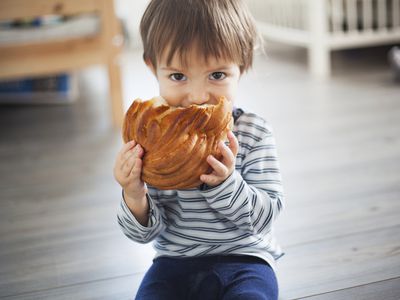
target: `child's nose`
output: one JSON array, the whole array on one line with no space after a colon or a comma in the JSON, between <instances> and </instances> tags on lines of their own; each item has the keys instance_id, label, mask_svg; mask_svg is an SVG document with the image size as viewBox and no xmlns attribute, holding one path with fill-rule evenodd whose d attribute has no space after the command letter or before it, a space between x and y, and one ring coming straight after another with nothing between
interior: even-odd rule
<instances>
[{"instance_id":1,"label":"child's nose","mask_svg":"<svg viewBox=\"0 0 400 300\"><path fill-rule=\"evenodd\" d=\"M200 105L206 103L210 100L210 96L206 89L206 87L202 85L198 85L194 87L193 86L188 96L189 99L188 99L191 104L195 104Z\"/></svg>"},{"instance_id":2,"label":"child's nose","mask_svg":"<svg viewBox=\"0 0 400 300\"><path fill-rule=\"evenodd\" d=\"M190 104L194 104L199 105L207 103L209 100L210 99L209 96L204 96L206 95L199 97L194 97L189 99Z\"/></svg>"}]
</instances>

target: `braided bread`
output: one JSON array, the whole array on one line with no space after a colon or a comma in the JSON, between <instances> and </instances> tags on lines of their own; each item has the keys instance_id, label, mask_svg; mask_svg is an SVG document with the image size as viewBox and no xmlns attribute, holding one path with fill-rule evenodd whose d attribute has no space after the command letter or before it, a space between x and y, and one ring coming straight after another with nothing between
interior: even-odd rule
<instances>
[{"instance_id":1,"label":"braided bread","mask_svg":"<svg viewBox=\"0 0 400 300\"><path fill-rule=\"evenodd\" d=\"M186 108L168 106L163 98L159 97L146 101L136 99L126 113L123 125L123 138L125 142L134 140L144 148L145 153L143 159L142 180L150 185L160 189L185 189L197 187L201 184L200 175L210 173L211 169L205 158L210 154L214 155L217 159L221 159L221 154L218 148L218 142L226 140L226 135L233 125L230 102L221 96L216 105L209 104L205 105L192 105Z\"/></svg>"}]
</instances>

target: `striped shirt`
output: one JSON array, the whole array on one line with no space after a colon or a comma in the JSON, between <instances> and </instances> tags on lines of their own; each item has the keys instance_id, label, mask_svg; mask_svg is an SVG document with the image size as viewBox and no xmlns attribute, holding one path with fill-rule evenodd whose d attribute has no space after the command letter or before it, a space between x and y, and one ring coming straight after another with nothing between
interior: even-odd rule
<instances>
[{"instance_id":1,"label":"striped shirt","mask_svg":"<svg viewBox=\"0 0 400 300\"><path fill-rule=\"evenodd\" d=\"M275 142L271 128L268 123L260 117L252 113L244 112L235 122L233 131L239 142L239 149L236 159L235 171L223 182L219 186L211 187L203 185L198 188L183 190L158 190L149 186L147 198L150 206L148 226L142 226L132 214L123 199L118 212L118 221L125 235L136 242L143 243L154 241L153 245L156 251L156 256L189 257L212 255L248 255L262 258L274 267L276 259L281 256L282 252L273 235L273 222L283 208L283 193L279 166L277 158Z\"/></svg>"}]
</instances>

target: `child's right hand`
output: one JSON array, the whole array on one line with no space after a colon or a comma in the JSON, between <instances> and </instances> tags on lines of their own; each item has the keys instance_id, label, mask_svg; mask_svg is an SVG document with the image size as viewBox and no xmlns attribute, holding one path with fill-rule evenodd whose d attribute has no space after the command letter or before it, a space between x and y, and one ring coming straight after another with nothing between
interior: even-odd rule
<instances>
[{"instance_id":1,"label":"child's right hand","mask_svg":"<svg viewBox=\"0 0 400 300\"><path fill-rule=\"evenodd\" d=\"M142 165L142 159L144 152L143 148L138 144L134 141L130 141L124 145L118 154L116 160L114 168L114 176L117 181L121 186L123 188L125 201L129 204L138 204L146 200L147 187L141 179Z\"/></svg>"}]
</instances>

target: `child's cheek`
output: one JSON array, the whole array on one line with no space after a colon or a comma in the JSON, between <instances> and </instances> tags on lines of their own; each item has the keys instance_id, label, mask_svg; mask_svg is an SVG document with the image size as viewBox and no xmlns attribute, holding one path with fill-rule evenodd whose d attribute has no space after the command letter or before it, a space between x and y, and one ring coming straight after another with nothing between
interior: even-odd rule
<instances>
[{"instance_id":1,"label":"child's cheek","mask_svg":"<svg viewBox=\"0 0 400 300\"><path fill-rule=\"evenodd\" d=\"M161 81L160 83L160 96L164 98L168 103L168 104L172 106L176 106L178 101L177 100L177 94L174 88L168 83L161 84Z\"/></svg>"}]
</instances>

